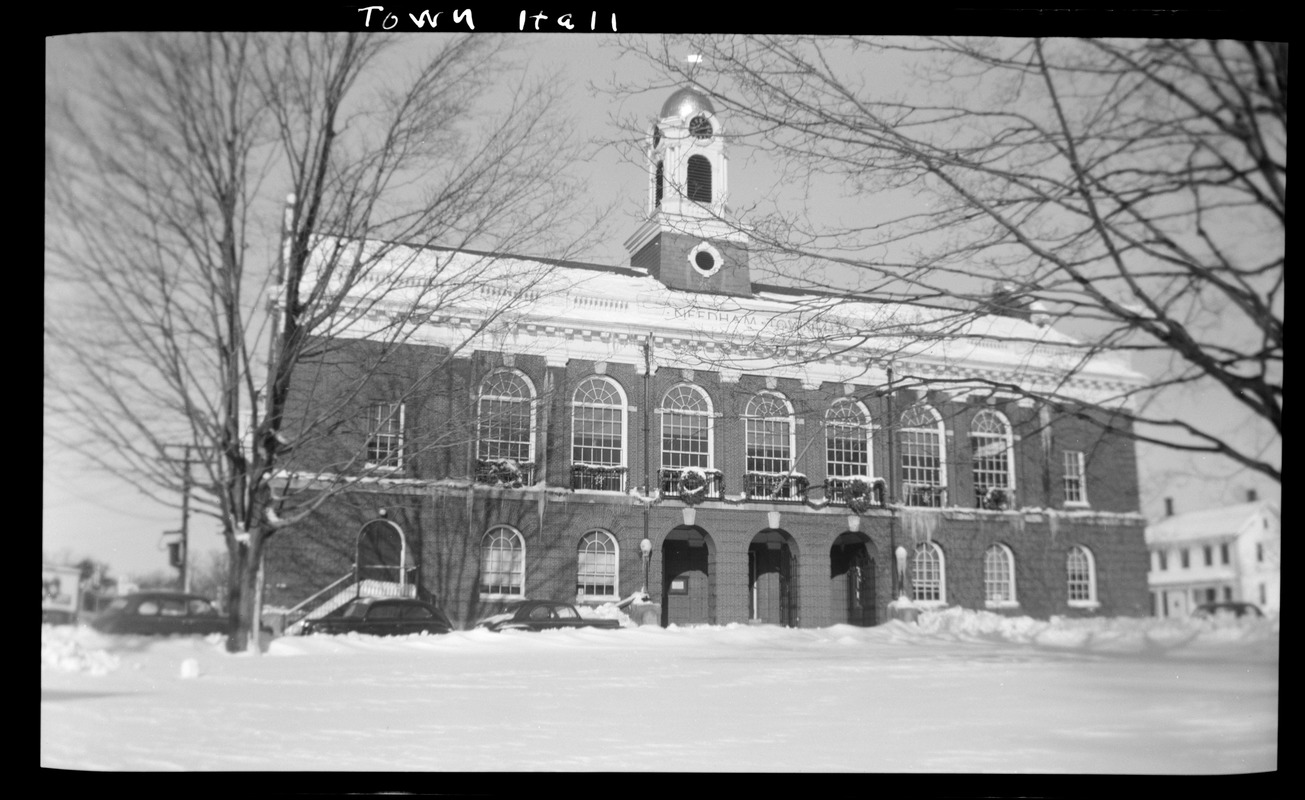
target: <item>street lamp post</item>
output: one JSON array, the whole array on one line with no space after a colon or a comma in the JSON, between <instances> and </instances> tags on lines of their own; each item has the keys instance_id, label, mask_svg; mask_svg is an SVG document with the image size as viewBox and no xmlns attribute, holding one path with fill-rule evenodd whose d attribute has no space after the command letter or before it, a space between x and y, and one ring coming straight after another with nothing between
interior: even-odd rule
<instances>
[{"instance_id":1,"label":"street lamp post","mask_svg":"<svg viewBox=\"0 0 1305 800\"><path fill-rule=\"evenodd\" d=\"M644 537L641 541L639 546L643 561L644 571L644 576L643 587L641 591L644 595L648 594L647 586L651 557L653 546L650 539Z\"/></svg>"}]
</instances>

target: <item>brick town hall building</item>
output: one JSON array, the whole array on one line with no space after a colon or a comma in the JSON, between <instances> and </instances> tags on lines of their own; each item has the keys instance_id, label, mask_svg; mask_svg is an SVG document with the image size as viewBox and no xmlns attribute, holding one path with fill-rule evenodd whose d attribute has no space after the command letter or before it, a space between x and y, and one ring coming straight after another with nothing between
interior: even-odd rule
<instances>
[{"instance_id":1,"label":"brick town hall building","mask_svg":"<svg viewBox=\"0 0 1305 800\"><path fill-rule=\"evenodd\" d=\"M648 217L627 242L629 266L605 266L427 248L406 250L405 270L463 270L478 281L460 300L445 299L398 345L387 349L372 341L388 322L380 303L331 340L343 347L295 372L291 418L306 419L334 393L345 412L330 436L302 444L282 491L303 497L346 480L303 524L269 540L263 601L290 621L325 611L356 593L396 591L431 599L464 626L512 598L561 598L604 604L646 589L663 625L757 621L802 627L883 623L897 593L928 607L954 605L1018 615L1145 615L1148 565L1133 443L1043 405L956 382L968 379L1055 390L1093 408L1142 380L1126 367L1098 355L1085 362L1044 319L1017 314L982 315L954 336L785 361L763 345L765 336L824 320L872 321L924 311L808 294L752 282L747 235L723 223L728 183L724 122L702 94L683 88L666 100L649 142ZM477 328L491 299L518 290L529 300L484 329ZM894 386L903 374L937 377L937 384ZM542 274L546 276L523 292L516 276ZM403 305L403 280L394 280L394 308Z\"/></svg>"}]
</instances>

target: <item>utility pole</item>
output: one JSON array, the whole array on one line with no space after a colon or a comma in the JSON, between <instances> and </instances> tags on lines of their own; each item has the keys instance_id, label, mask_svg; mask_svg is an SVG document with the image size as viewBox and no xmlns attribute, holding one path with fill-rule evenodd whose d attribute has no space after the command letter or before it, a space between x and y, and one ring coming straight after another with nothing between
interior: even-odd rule
<instances>
[{"instance_id":1,"label":"utility pole","mask_svg":"<svg viewBox=\"0 0 1305 800\"><path fill-rule=\"evenodd\" d=\"M185 445L184 450L185 454L183 460L183 486L180 559L180 570L183 593L191 593L191 572L188 567L189 556L188 531L188 523L190 511L191 479L190 445Z\"/></svg>"},{"instance_id":2,"label":"utility pole","mask_svg":"<svg viewBox=\"0 0 1305 800\"><path fill-rule=\"evenodd\" d=\"M196 446L189 444L183 445L165 445L164 449L181 449L184 455L181 457L183 489L180 530L174 531L165 531L165 536L178 535L180 540L168 543L170 565L179 570L179 575L183 592L189 593L191 588L191 572L188 567L189 559L189 531L190 499L192 491L191 465L192 461L191 451Z\"/></svg>"}]
</instances>

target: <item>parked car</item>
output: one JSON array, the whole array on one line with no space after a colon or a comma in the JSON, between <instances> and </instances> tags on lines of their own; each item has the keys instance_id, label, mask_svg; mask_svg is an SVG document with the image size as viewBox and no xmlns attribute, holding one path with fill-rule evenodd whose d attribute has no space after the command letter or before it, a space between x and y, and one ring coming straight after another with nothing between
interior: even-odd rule
<instances>
[{"instance_id":1,"label":"parked car","mask_svg":"<svg viewBox=\"0 0 1305 800\"><path fill-rule=\"evenodd\" d=\"M566 602L546 600L522 600L509 603L502 612L484 618L477 622L477 627L495 631L510 630L522 630L535 631L589 627L609 629L620 628L620 621L615 619L583 618L574 606Z\"/></svg>"},{"instance_id":2,"label":"parked car","mask_svg":"<svg viewBox=\"0 0 1305 800\"><path fill-rule=\"evenodd\" d=\"M70 625L76 623L76 617L74 613L69 611L57 609L43 609L42 623L54 625Z\"/></svg>"},{"instance_id":3,"label":"parked car","mask_svg":"<svg viewBox=\"0 0 1305 800\"><path fill-rule=\"evenodd\" d=\"M177 592L150 591L130 594L113 600L91 623L91 627L103 633L117 634L168 635L206 635L215 633L228 634L230 630L230 620L218 610L211 600L202 596Z\"/></svg>"},{"instance_id":4,"label":"parked car","mask_svg":"<svg viewBox=\"0 0 1305 800\"><path fill-rule=\"evenodd\" d=\"M416 599L400 598L378 598L364 597L351 600L339 609L324 617L304 620L300 634L341 634L350 632L382 636L418 633L443 634L451 631L454 627L443 611L431 604Z\"/></svg>"},{"instance_id":5,"label":"parked car","mask_svg":"<svg viewBox=\"0 0 1305 800\"><path fill-rule=\"evenodd\" d=\"M1259 618L1264 616L1261 610L1254 604L1247 602L1224 601L1198 605L1193 612L1193 616L1207 618L1219 616L1233 616L1239 618L1247 616Z\"/></svg>"}]
</instances>

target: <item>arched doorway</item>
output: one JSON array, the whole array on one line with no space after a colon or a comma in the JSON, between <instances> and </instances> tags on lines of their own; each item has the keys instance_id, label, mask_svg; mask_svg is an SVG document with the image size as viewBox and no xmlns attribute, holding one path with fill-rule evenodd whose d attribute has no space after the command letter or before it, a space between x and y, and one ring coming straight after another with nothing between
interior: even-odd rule
<instances>
[{"instance_id":1,"label":"arched doorway","mask_svg":"<svg viewBox=\"0 0 1305 800\"><path fill-rule=\"evenodd\" d=\"M364 524L360 530L356 546L355 563L355 580L361 592L365 586L368 594L381 595L411 596L416 592L416 567L402 530L398 525L387 519L379 518Z\"/></svg>"},{"instance_id":2,"label":"arched doorway","mask_svg":"<svg viewBox=\"0 0 1305 800\"><path fill-rule=\"evenodd\" d=\"M714 565L715 547L710 536L701 528L681 525L671 530L662 543L662 625L711 624L714 620Z\"/></svg>"},{"instance_id":3,"label":"arched doorway","mask_svg":"<svg viewBox=\"0 0 1305 800\"><path fill-rule=\"evenodd\" d=\"M831 619L834 624L847 624L861 626L877 625L876 602L876 547L864 533L847 531L837 537L830 549L830 581Z\"/></svg>"},{"instance_id":4,"label":"arched doorway","mask_svg":"<svg viewBox=\"0 0 1305 800\"><path fill-rule=\"evenodd\" d=\"M779 529L766 529L756 535L750 544L748 552L749 580L749 621L791 626L798 625L798 607L796 543L788 533Z\"/></svg>"}]
</instances>

